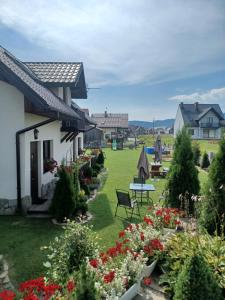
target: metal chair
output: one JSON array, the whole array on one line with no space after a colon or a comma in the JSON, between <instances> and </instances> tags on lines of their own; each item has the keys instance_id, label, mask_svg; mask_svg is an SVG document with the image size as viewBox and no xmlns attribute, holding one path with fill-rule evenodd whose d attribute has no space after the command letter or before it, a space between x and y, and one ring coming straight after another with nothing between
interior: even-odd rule
<instances>
[{"instance_id":1,"label":"metal chair","mask_svg":"<svg viewBox=\"0 0 225 300\"><path fill-rule=\"evenodd\" d=\"M130 222L134 213L134 208L137 207L138 212L139 213L134 215L138 215L141 217L139 208L137 200L133 199L130 198L130 196L129 192L123 190L117 189L116 188L117 202L117 208L116 206L115 216L117 215L117 211L119 206L122 207L124 207L126 212L127 218L128 216L128 214L127 209L131 210L131 211Z\"/></svg>"}]
</instances>

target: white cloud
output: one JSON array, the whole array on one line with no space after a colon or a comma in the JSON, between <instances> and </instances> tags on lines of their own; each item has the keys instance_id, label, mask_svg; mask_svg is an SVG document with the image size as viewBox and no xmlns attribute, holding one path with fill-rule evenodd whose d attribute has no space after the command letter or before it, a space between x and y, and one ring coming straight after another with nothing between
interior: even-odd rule
<instances>
[{"instance_id":1,"label":"white cloud","mask_svg":"<svg viewBox=\"0 0 225 300\"><path fill-rule=\"evenodd\" d=\"M212 89L204 92L196 92L191 94L187 94L177 95L169 98L169 100L173 100L183 102L190 102L192 103L198 101L196 102L205 103L213 103L215 102L220 104L221 103L224 108L225 106L225 87L221 87L223 88Z\"/></svg>"},{"instance_id":2,"label":"white cloud","mask_svg":"<svg viewBox=\"0 0 225 300\"><path fill-rule=\"evenodd\" d=\"M153 83L188 77L217 71L225 68L225 7L224 0L213 1L209 0L150 0L138 0L134 1L126 0L90 0L86 1L60 0L22 0L1 0L0 19L0 25L6 26L15 30L27 38L33 44L48 50L55 57L66 60L80 60L84 62L88 81L93 85L133 84L142 82Z\"/></svg>"}]
</instances>

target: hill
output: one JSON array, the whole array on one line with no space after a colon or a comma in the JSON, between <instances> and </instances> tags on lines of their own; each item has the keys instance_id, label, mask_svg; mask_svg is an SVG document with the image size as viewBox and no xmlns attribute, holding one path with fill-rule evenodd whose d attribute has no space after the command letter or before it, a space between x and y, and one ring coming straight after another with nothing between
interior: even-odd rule
<instances>
[{"instance_id":1,"label":"hill","mask_svg":"<svg viewBox=\"0 0 225 300\"><path fill-rule=\"evenodd\" d=\"M154 127L172 127L174 123L175 119L166 119L164 120L155 120L154 123ZM153 126L153 122L144 121L136 120L131 120L133 121L129 121L129 125L142 126L140 127L148 128L152 128Z\"/></svg>"}]
</instances>

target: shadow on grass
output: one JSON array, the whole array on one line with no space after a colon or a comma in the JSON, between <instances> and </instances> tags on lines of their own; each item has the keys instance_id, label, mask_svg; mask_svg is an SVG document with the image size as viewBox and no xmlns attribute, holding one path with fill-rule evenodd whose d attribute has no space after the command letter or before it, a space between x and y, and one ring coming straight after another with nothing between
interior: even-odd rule
<instances>
[{"instance_id":1,"label":"shadow on grass","mask_svg":"<svg viewBox=\"0 0 225 300\"><path fill-rule=\"evenodd\" d=\"M97 231L112 224L114 221L114 215L111 208L109 200L106 194L104 193L99 193L94 201L89 204L89 207L90 211L93 215L93 222L92 220L91 225L93 225L93 229Z\"/></svg>"}]
</instances>

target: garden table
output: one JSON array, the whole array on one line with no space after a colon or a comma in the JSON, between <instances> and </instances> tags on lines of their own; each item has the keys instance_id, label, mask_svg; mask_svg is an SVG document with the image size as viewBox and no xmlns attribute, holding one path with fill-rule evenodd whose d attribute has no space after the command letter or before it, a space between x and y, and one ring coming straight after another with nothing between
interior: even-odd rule
<instances>
[{"instance_id":1,"label":"garden table","mask_svg":"<svg viewBox=\"0 0 225 300\"><path fill-rule=\"evenodd\" d=\"M135 192L140 192L141 194L141 206L142 204L142 194L143 192L147 192L147 201L150 202L150 198L151 199L151 200L153 204L153 200L150 197L148 193L156 190L154 186L151 184L132 183L130 183L129 189Z\"/></svg>"}]
</instances>

